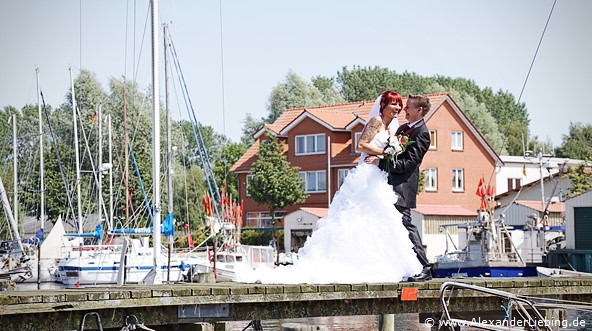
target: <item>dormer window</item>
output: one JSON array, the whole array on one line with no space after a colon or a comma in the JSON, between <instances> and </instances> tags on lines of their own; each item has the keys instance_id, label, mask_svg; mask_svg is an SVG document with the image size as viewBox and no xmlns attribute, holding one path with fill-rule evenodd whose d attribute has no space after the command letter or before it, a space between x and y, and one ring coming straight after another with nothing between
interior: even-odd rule
<instances>
[{"instance_id":1,"label":"dormer window","mask_svg":"<svg viewBox=\"0 0 592 331\"><path fill-rule=\"evenodd\" d=\"M295 137L296 145L296 155L324 154L326 151L325 134L315 134L311 135L301 135Z\"/></svg>"}]
</instances>

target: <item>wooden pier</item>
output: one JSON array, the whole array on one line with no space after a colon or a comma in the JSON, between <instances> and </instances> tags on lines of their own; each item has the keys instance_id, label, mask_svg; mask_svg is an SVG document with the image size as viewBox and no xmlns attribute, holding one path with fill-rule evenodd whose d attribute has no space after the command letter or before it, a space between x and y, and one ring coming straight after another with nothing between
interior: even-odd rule
<instances>
[{"instance_id":1,"label":"wooden pier","mask_svg":"<svg viewBox=\"0 0 592 331\"><path fill-rule=\"evenodd\" d=\"M271 285L228 283L206 284L183 283L154 285L131 285L115 287L90 287L75 289L58 289L0 292L0 330L78 330L85 315L85 330L96 329L95 318L100 317L103 329L121 329L129 319L136 319L147 326L184 325L183 330L200 330L203 325L215 325L227 321L244 321L329 316L374 315L405 313L426 313L441 312L439 289L443 282L450 279L435 279L424 283L353 284L307 285ZM510 292L515 294L538 297L550 297L588 302L592 302L592 279L537 278L491 278L463 279L454 281ZM499 309L499 300L482 294L460 291L452 305L465 311L482 311Z\"/></svg>"}]
</instances>

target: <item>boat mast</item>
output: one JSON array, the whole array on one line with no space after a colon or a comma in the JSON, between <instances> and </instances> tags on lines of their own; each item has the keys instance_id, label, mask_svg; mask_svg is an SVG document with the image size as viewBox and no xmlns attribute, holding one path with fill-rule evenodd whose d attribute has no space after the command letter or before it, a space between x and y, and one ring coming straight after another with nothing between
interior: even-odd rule
<instances>
[{"instance_id":1,"label":"boat mast","mask_svg":"<svg viewBox=\"0 0 592 331\"><path fill-rule=\"evenodd\" d=\"M16 117L16 113L12 115L13 129L13 179L14 177L13 185L13 189L14 199L13 204L14 212L13 210L14 216L15 221L18 225L18 199L17 186L18 180L17 175L18 177L17 168L17 134Z\"/></svg>"},{"instance_id":2,"label":"boat mast","mask_svg":"<svg viewBox=\"0 0 592 331\"><path fill-rule=\"evenodd\" d=\"M78 228L78 234L83 233L82 222L82 217L81 194L81 182L79 154L78 141L77 125L76 108L76 103L74 85L72 75L72 70L73 69L69 68L70 72L71 88L71 93L72 105L74 140L75 157L76 173L76 177L77 201Z\"/></svg>"},{"instance_id":3,"label":"boat mast","mask_svg":"<svg viewBox=\"0 0 592 331\"><path fill-rule=\"evenodd\" d=\"M159 98L158 63L159 59L158 50L158 0L151 0L152 9L151 11L152 33L152 114L153 128L152 133L153 155L153 240L153 265L155 273L154 284L159 284L163 282L160 274L159 258L161 253L161 228L160 183L159 179L160 167L160 129Z\"/></svg>"},{"instance_id":4,"label":"boat mast","mask_svg":"<svg viewBox=\"0 0 592 331\"><path fill-rule=\"evenodd\" d=\"M104 168L102 162L102 128L101 107L102 107L101 103L97 103L97 120L98 124L97 137L97 142L98 174L97 182L98 190L98 220L99 224L102 224L102 174Z\"/></svg>"},{"instance_id":5,"label":"boat mast","mask_svg":"<svg viewBox=\"0 0 592 331\"><path fill-rule=\"evenodd\" d=\"M11 226L14 233L14 239L17 243L22 254L25 255L25 253L16 222L16 221L13 217L13 215L7 195L1 177L0 178L0 199L2 202L3 207L4 205L5 214Z\"/></svg>"},{"instance_id":6,"label":"boat mast","mask_svg":"<svg viewBox=\"0 0 592 331\"><path fill-rule=\"evenodd\" d=\"M113 169L112 171L113 166L112 155L112 134L111 117L111 113L107 114L108 130L108 140L109 140L108 144L109 148L108 152L109 162L110 167L109 168L109 215L108 219L109 225L109 230L113 230L113 198L112 200L113 194Z\"/></svg>"},{"instance_id":7,"label":"boat mast","mask_svg":"<svg viewBox=\"0 0 592 331\"><path fill-rule=\"evenodd\" d=\"M171 139L170 108L169 110L168 78L168 68L167 45L168 25L164 23L163 29L164 51L164 69L165 101L166 122L167 154L167 197L168 195L167 206L168 210L167 217L172 217L173 211L173 186L172 182L173 168L172 158ZM168 236L168 255L167 282L170 282L170 263L173 240L172 236Z\"/></svg>"},{"instance_id":8,"label":"boat mast","mask_svg":"<svg viewBox=\"0 0 592 331\"><path fill-rule=\"evenodd\" d=\"M42 112L40 98L41 94L39 84L39 70L37 67L36 70L37 98L38 106L39 138L40 167L40 224L41 222L40 229L44 230L45 215L44 182L44 162L43 143L42 116Z\"/></svg>"}]
</instances>

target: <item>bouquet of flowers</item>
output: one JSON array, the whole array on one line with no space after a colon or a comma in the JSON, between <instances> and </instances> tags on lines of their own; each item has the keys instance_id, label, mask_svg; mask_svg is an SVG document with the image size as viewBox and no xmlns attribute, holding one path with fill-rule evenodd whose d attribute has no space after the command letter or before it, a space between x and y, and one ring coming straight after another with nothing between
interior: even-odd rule
<instances>
[{"instance_id":1,"label":"bouquet of flowers","mask_svg":"<svg viewBox=\"0 0 592 331\"><path fill-rule=\"evenodd\" d=\"M385 157L386 162L385 165L385 169L388 173L391 163L391 161L393 165L397 156L402 153L406 151L408 147L412 142L407 135L396 135L388 137L387 144L383 150Z\"/></svg>"}]
</instances>

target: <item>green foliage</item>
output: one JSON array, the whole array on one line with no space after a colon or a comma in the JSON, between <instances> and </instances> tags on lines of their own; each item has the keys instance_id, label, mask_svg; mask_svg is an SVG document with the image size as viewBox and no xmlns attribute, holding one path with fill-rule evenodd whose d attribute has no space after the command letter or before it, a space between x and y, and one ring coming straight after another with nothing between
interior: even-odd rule
<instances>
[{"instance_id":1,"label":"green foliage","mask_svg":"<svg viewBox=\"0 0 592 331\"><path fill-rule=\"evenodd\" d=\"M264 246L268 245L272 237L272 233L268 231L258 231L254 229L244 228L241 232L240 240L241 244L248 245Z\"/></svg>"},{"instance_id":2,"label":"green foliage","mask_svg":"<svg viewBox=\"0 0 592 331\"><path fill-rule=\"evenodd\" d=\"M425 185L426 176L425 175L425 171L421 171L419 172L418 183L418 188L417 195L419 195L419 193L423 192Z\"/></svg>"},{"instance_id":3,"label":"green foliage","mask_svg":"<svg viewBox=\"0 0 592 331\"><path fill-rule=\"evenodd\" d=\"M504 143L504 139L499 130L496 120L487 109L484 103L477 102L475 98L466 93L461 94L453 89L450 93L453 99L460 107L485 138L490 145L499 153L503 154L505 152Z\"/></svg>"},{"instance_id":4,"label":"green foliage","mask_svg":"<svg viewBox=\"0 0 592 331\"><path fill-rule=\"evenodd\" d=\"M323 92L313 84L303 79L292 71L289 71L284 82L281 83L272 90L268 107L269 114L265 121L272 124L281 114L285 109L326 105L328 103L339 103L343 101L337 92L335 88L327 86L328 80L317 77L315 80L320 87L323 88ZM322 94L327 91L330 94Z\"/></svg>"},{"instance_id":5,"label":"green foliage","mask_svg":"<svg viewBox=\"0 0 592 331\"><path fill-rule=\"evenodd\" d=\"M262 128L266 121L262 118L260 119L256 119L249 113L247 113L244 120L242 121L243 125L242 131L241 142L243 144L246 146L250 146L255 140L253 136L256 132Z\"/></svg>"},{"instance_id":6,"label":"green foliage","mask_svg":"<svg viewBox=\"0 0 592 331\"><path fill-rule=\"evenodd\" d=\"M268 134L269 139L261 143L259 152L257 154L257 161L253 164L252 171L252 177L249 183L248 189L252 199L258 204L265 204L268 208L273 216L275 211L289 205L301 203L306 199L307 195L304 191L302 181L299 176L299 168L290 166L289 162L283 152L283 142L278 142L273 136Z\"/></svg>"},{"instance_id":7,"label":"green foliage","mask_svg":"<svg viewBox=\"0 0 592 331\"><path fill-rule=\"evenodd\" d=\"M247 146L253 143L252 135L258 130L262 128L264 123L272 123L287 109L318 106L333 104L343 103L344 101L340 94L338 89L333 85L333 79L319 76L313 78L312 83L307 81L291 71L289 71L284 81L273 88L269 98L268 109L268 116L259 120L254 119L252 115L248 113L243 123L243 134L241 141Z\"/></svg>"},{"instance_id":8,"label":"green foliage","mask_svg":"<svg viewBox=\"0 0 592 331\"><path fill-rule=\"evenodd\" d=\"M236 143L230 142L223 146L220 157L216 159L214 166L214 172L217 183L221 186L225 181L227 184L227 191L234 200L237 200L238 196L238 175L234 173L229 172L230 167L240 159L247 149L245 145L241 143Z\"/></svg>"},{"instance_id":9,"label":"green foliage","mask_svg":"<svg viewBox=\"0 0 592 331\"><path fill-rule=\"evenodd\" d=\"M290 166L289 162L283 152L283 148L284 144L279 142L271 134L267 134L268 139L260 144L260 149L257 155L257 161L254 162L252 169L252 178L249 182L248 189L252 199L259 205L263 204L267 206L272 216L272 231L276 237L276 242L279 241L275 229L275 211L289 205L298 204L304 202L307 195L303 188L303 183L299 176L299 168Z\"/></svg>"},{"instance_id":10,"label":"green foliage","mask_svg":"<svg viewBox=\"0 0 592 331\"><path fill-rule=\"evenodd\" d=\"M81 115L77 121L82 174L80 186L82 194L83 216L95 212L97 205L97 184L90 170L97 167L97 134L98 122L91 124L97 103L101 102L103 119L112 114L113 150L113 172L115 216L118 227L124 225L125 213L125 150L124 107L126 115L128 142L133 148L148 200L152 201L152 112L150 92L140 92L134 82L113 78L109 82L107 91L103 90L93 73L83 69L74 81L76 99ZM17 119L19 154L18 158L20 216L39 216L39 188L40 182L39 167L38 110L37 105L26 105L19 111L13 107L6 107L0 111L0 158L5 166L0 169L0 174L4 180L12 182L12 124L8 122L8 116L15 112L19 115ZM187 121L172 123L172 145L178 148L173 154L173 197L175 218L178 225L188 222L193 232L203 227L205 217L201 201L206 189L203 173L196 151L194 135ZM69 87L65 92L66 100L58 109L47 108L59 150L67 187L71 195L76 213L74 145L73 136L71 91ZM54 219L61 213L67 222L72 223L69 208L66 197L66 193L46 119L43 113L46 213L49 219ZM199 126L212 164L219 164L218 180L229 176L221 159L227 139L208 126ZM130 157L127 166L129 175L128 184L134 191L131 205L136 214L126 226L144 226L149 219L135 168ZM166 142L165 113L161 110L161 174L167 168L165 150ZM108 162L107 123L103 123L103 162ZM241 151L237 146L229 146L226 165L236 159ZM166 185L161 185L161 209L167 211ZM107 174L103 178L103 197L106 204L108 200ZM166 176L160 175L161 182L165 183Z\"/></svg>"},{"instance_id":11,"label":"green foliage","mask_svg":"<svg viewBox=\"0 0 592 331\"><path fill-rule=\"evenodd\" d=\"M383 91L389 89L395 90L403 96L414 93L432 93L449 92L455 101L459 103L460 107L498 153L508 153L512 155L523 155L522 138L528 131L529 119L524 103L518 103L512 94L500 90L494 94L490 88L480 89L473 80L462 78L453 78L436 75L432 77L423 77L414 73L404 72L400 74L385 68L363 68L354 66L353 70L349 70L345 67L337 75L337 81L340 85L341 92L348 101L372 100ZM506 137L505 141L502 137Z\"/></svg>"},{"instance_id":12,"label":"green foliage","mask_svg":"<svg viewBox=\"0 0 592 331\"><path fill-rule=\"evenodd\" d=\"M394 75L388 69L376 67L372 68L362 68L358 66L354 66L353 70L348 70L347 67L343 67L342 71L337 73L337 82L341 88L341 92L347 102L352 102L366 100L374 100L382 92L389 89L393 89L398 81ZM395 88L396 92L401 89Z\"/></svg>"},{"instance_id":13,"label":"green foliage","mask_svg":"<svg viewBox=\"0 0 592 331\"><path fill-rule=\"evenodd\" d=\"M175 220L177 225L189 224L190 230L199 229L206 223L206 217L202 203L202 199L207 190L202 169L196 165L192 165L184 170L183 166L179 164L175 168L174 174L173 191L173 200ZM164 202L163 206L168 208Z\"/></svg>"},{"instance_id":14,"label":"green foliage","mask_svg":"<svg viewBox=\"0 0 592 331\"><path fill-rule=\"evenodd\" d=\"M569 198L576 196L580 194L588 191L592 189L592 172L586 171L587 166L590 162L587 160L577 165L576 169L569 168L567 174L564 176L571 180L571 185L568 190L569 192L566 197Z\"/></svg>"},{"instance_id":15,"label":"green foliage","mask_svg":"<svg viewBox=\"0 0 592 331\"><path fill-rule=\"evenodd\" d=\"M563 143L561 147L557 149L557 155L561 157L584 160L588 160L592 159L592 124L584 125L580 123L570 123L568 135L563 135Z\"/></svg>"}]
</instances>

